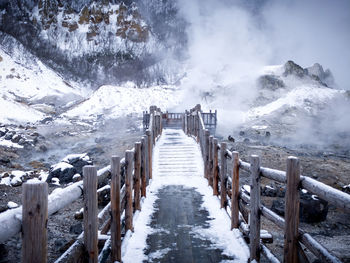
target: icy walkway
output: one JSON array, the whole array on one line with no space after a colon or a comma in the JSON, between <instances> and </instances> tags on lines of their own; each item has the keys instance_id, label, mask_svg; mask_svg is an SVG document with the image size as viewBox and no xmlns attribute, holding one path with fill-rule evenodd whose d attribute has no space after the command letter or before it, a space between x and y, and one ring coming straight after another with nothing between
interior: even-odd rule
<instances>
[{"instance_id":1,"label":"icy walkway","mask_svg":"<svg viewBox=\"0 0 350 263\"><path fill-rule=\"evenodd\" d=\"M187 137L182 130L165 129L154 150L153 165L153 178L148 189L147 198L143 200L142 211L134 217L134 231L133 235L128 234L123 245L123 262L207 262L247 262L249 252L238 230L230 231L230 221L225 211L220 208L219 200L212 195L212 191L203 175L203 164L199 147L193 138Z\"/></svg>"}]
</instances>

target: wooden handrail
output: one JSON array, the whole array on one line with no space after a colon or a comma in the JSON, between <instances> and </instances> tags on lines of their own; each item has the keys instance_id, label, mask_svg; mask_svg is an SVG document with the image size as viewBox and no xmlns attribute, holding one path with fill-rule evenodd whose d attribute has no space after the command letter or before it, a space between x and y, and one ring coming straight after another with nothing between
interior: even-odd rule
<instances>
[{"instance_id":1,"label":"wooden handrail","mask_svg":"<svg viewBox=\"0 0 350 263\"><path fill-rule=\"evenodd\" d=\"M206 154L205 149L210 149L211 153L209 158L202 158L209 163L204 163L204 167L212 166L208 175L204 173L209 180L209 185L212 185L214 195L221 193L220 199L222 207L225 202L226 194L222 194L222 191L227 192L226 188L233 183L229 176L226 184L222 178L227 178L222 173L226 173L226 165L224 159L232 159L234 154L223 145L219 144L217 139L213 136L210 140L204 140L205 128L202 117L200 113L200 107L196 106L185 115L186 133L197 138L201 146L203 157ZM348 213L350 212L350 195L308 177L300 175L300 181L295 182L299 187L303 188L325 200ZM321 245L314 240L309 234L305 233L295 223L298 241L302 243L313 253L319 258L326 262L341 262L336 257L332 255ZM287 183L287 172L264 167L258 167L257 178L261 176L283 183ZM258 200L259 207L258 209L262 215L281 228L285 229L285 223L284 219L262 205ZM251 173L252 167L250 163L239 160L237 168ZM260 249L272 262L276 262L277 260L264 245L260 245ZM239 190L238 201L242 200L246 203L250 203L250 196ZM224 151L221 155L221 166L220 168L217 159L218 151ZM291 209L290 211L298 222L299 213ZM232 200L233 193L228 190L228 194ZM259 260L259 256L256 257L251 255L251 259ZM295 230L290 229L290 233L293 237ZM194 116L198 116L198 121L196 125ZM217 181L220 181L220 188L218 189ZM294 190L291 197L298 193ZM290 257L288 250L285 256ZM284 259L288 261L293 260L289 258ZM231 213L231 219L235 213ZM238 219L234 219L236 225ZM251 241L256 237L250 237ZM196 127L200 127L197 132ZM239 182L235 179L235 184ZM292 249L296 249L295 244ZM211 145L207 146L208 141ZM260 188L259 185L254 188ZM297 161L297 158L292 159ZM292 200L291 204L295 203ZM216 175L218 172L220 176ZM212 177L212 184L210 181ZM241 208L241 201L239 205ZM253 251L257 251L255 248Z\"/></svg>"}]
</instances>

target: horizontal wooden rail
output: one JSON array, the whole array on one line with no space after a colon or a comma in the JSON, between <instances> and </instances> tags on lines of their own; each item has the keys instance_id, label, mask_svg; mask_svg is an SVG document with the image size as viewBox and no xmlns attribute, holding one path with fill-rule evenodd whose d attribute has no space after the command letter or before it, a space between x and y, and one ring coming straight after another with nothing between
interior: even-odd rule
<instances>
[{"instance_id":1,"label":"horizontal wooden rail","mask_svg":"<svg viewBox=\"0 0 350 263\"><path fill-rule=\"evenodd\" d=\"M234 155L230 150L226 149L226 144L219 144L217 139L212 136L207 138L205 125L199 104L196 107L187 112L184 118L184 130L187 134L195 137L200 144L203 157L205 170L204 173L213 189L213 194L218 196L221 201L221 206L226 210L226 202L227 194L230 198L228 205L231 209L231 226L237 227L237 224L245 234L250 236L251 260L259 261L259 253L261 252L272 262L278 262L277 258L264 245L259 243L259 236L260 232L258 215L262 215L285 231L285 241L284 258L286 262L292 262L297 261L296 254L300 253L301 257L305 257L297 243L300 242L307 248L317 257L325 262L341 262L336 257L332 255L309 235L298 227L299 221L299 216L298 189L303 188L348 213L350 212L350 195L340 191L306 176L300 175L298 165L299 161L296 157L289 158L287 163L289 180L286 172L264 167L260 167L258 163L253 166L249 163L241 160L237 161L238 157L238 153ZM288 228L283 218L261 204L258 197L260 188L259 180L260 176L287 184L287 195L289 195L286 206L289 221ZM236 188L238 183L239 169L254 174L256 178L252 182L251 190L256 201L252 204L249 190L247 193L239 189L238 194ZM227 159L231 160L233 168L232 175L227 177ZM250 220L250 227L246 224L249 214L255 211ZM232 211L233 207L239 207L240 213ZM219 165L218 158L218 154L221 150L221 160ZM252 235L252 221L255 230Z\"/></svg>"}]
</instances>

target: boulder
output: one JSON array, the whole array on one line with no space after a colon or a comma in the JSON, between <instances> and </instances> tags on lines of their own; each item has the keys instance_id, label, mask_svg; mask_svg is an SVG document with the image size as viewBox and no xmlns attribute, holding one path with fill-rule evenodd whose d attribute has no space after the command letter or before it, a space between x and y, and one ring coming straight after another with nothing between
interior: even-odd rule
<instances>
[{"instance_id":1,"label":"boulder","mask_svg":"<svg viewBox=\"0 0 350 263\"><path fill-rule=\"evenodd\" d=\"M0 129L0 137L4 136L8 131L8 129L3 127L1 128Z\"/></svg>"},{"instance_id":2,"label":"boulder","mask_svg":"<svg viewBox=\"0 0 350 263\"><path fill-rule=\"evenodd\" d=\"M328 202L324 200L321 199L315 195L310 194L310 193L305 190L301 190L300 201L300 220L303 222L309 223L313 223L320 222L326 220L327 215L328 211Z\"/></svg>"},{"instance_id":3,"label":"boulder","mask_svg":"<svg viewBox=\"0 0 350 263\"><path fill-rule=\"evenodd\" d=\"M74 166L68 163L64 162L60 162L50 167L49 174L46 181L48 182L52 182L52 178L56 177L57 178L58 178L61 183L67 183L71 182L73 177L77 172L77 171Z\"/></svg>"},{"instance_id":4,"label":"boulder","mask_svg":"<svg viewBox=\"0 0 350 263\"><path fill-rule=\"evenodd\" d=\"M326 220L327 215L328 211L328 202L325 201L319 198L315 195L310 194L305 190L300 191L300 206L299 217L301 222L310 223L315 223L320 222ZM271 209L278 214L284 217L285 205L285 201L282 199L278 199L273 201Z\"/></svg>"},{"instance_id":5,"label":"boulder","mask_svg":"<svg viewBox=\"0 0 350 263\"><path fill-rule=\"evenodd\" d=\"M82 174L82 168L86 165L92 165L92 161L91 161L89 156L85 153L83 154L71 154L66 156L62 161L71 164L76 169L77 173Z\"/></svg>"},{"instance_id":6,"label":"boulder","mask_svg":"<svg viewBox=\"0 0 350 263\"><path fill-rule=\"evenodd\" d=\"M70 154L65 157L61 162L55 165L51 166L47 180L47 182L51 182L52 178L56 177L57 178L59 179L60 183L68 183L73 181L73 177L77 174L82 174L82 168L86 165L92 165L92 162L87 154Z\"/></svg>"}]
</instances>

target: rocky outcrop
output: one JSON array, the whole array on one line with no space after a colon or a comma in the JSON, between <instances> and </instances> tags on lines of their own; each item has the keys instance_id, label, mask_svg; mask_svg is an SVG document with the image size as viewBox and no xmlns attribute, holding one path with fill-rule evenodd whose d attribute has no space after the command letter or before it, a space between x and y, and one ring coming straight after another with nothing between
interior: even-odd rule
<instances>
[{"instance_id":1,"label":"rocky outcrop","mask_svg":"<svg viewBox=\"0 0 350 263\"><path fill-rule=\"evenodd\" d=\"M82 174L82 168L86 165L92 165L92 162L87 154L72 154L67 156L62 160L62 161L50 167L49 174L46 181L50 183L50 181L51 183L53 178L58 178L60 183L64 183L65 184L73 181L73 177L77 174L83 175Z\"/></svg>"},{"instance_id":2,"label":"rocky outcrop","mask_svg":"<svg viewBox=\"0 0 350 263\"><path fill-rule=\"evenodd\" d=\"M316 196L309 193L305 190L300 191L300 210L299 217L301 222L312 223L320 222L326 220L328 212L328 202L325 201ZM272 202L271 210L282 216L284 216L285 207L285 203L283 199L277 199Z\"/></svg>"}]
</instances>

